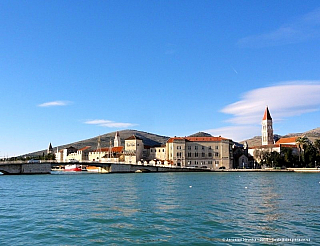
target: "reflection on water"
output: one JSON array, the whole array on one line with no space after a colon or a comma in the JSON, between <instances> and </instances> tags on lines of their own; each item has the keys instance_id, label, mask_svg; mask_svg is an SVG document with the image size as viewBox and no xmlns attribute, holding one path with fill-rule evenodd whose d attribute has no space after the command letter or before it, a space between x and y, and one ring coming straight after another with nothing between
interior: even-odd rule
<instances>
[{"instance_id":1,"label":"reflection on water","mask_svg":"<svg viewBox=\"0 0 320 246\"><path fill-rule=\"evenodd\" d=\"M23 245L32 238L32 244L83 245L108 244L149 244L153 243L169 245L180 244L214 244L233 245L225 239L270 238L310 238L310 244L320 241L319 213L320 205L320 179L318 174L264 173L202 173L145 173L147 174L78 175L1 176L0 183L1 198L0 209L0 221L1 231L0 244ZM247 245L242 240L238 245Z\"/></svg>"}]
</instances>

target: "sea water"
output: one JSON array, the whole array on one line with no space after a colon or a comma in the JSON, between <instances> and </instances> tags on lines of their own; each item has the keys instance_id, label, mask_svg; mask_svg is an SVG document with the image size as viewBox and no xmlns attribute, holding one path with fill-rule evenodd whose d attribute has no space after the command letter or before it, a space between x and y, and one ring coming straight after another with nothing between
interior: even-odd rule
<instances>
[{"instance_id":1,"label":"sea water","mask_svg":"<svg viewBox=\"0 0 320 246\"><path fill-rule=\"evenodd\" d=\"M0 245L166 245L289 245L320 245L320 175L299 173L224 173L143 173L121 174L87 174L55 173L51 175L36 175L0 176Z\"/></svg>"}]
</instances>

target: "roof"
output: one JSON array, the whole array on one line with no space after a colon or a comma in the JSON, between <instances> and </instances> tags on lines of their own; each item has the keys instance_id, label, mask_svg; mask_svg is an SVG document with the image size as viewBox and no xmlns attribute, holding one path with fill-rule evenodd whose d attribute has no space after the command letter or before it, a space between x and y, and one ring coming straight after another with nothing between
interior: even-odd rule
<instances>
[{"instance_id":1,"label":"roof","mask_svg":"<svg viewBox=\"0 0 320 246\"><path fill-rule=\"evenodd\" d=\"M269 111L268 107L266 107L262 121L263 120L272 120L272 118Z\"/></svg>"},{"instance_id":2,"label":"roof","mask_svg":"<svg viewBox=\"0 0 320 246\"><path fill-rule=\"evenodd\" d=\"M167 143L171 143L177 140L185 140L185 138L183 137L174 137L170 138L167 142Z\"/></svg>"},{"instance_id":3,"label":"roof","mask_svg":"<svg viewBox=\"0 0 320 246\"><path fill-rule=\"evenodd\" d=\"M224 138L220 136L218 137L176 137L170 138L167 142L167 143L171 143L175 141L183 140L191 142L218 142L222 140L229 140L225 138Z\"/></svg>"},{"instance_id":4,"label":"roof","mask_svg":"<svg viewBox=\"0 0 320 246\"><path fill-rule=\"evenodd\" d=\"M290 143L292 144L296 144L296 141L298 137L290 137L286 138L281 138L275 143L278 144L286 144Z\"/></svg>"},{"instance_id":5,"label":"roof","mask_svg":"<svg viewBox=\"0 0 320 246\"><path fill-rule=\"evenodd\" d=\"M123 148L123 146L118 146L120 147L113 147L111 148L111 152L122 152ZM101 152L109 152L110 147L105 147L107 148L101 148L101 150L100 148ZM95 151L91 151L94 152L99 152L99 150L93 150Z\"/></svg>"},{"instance_id":6,"label":"roof","mask_svg":"<svg viewBox=\"0 0 320 246\"><path fill-rule=\"evenodd\" d=\"M142 140L142 139L134 135L132 135L132 136L124 140Z\"/></svg>"},{"instance_id":7,"label":"roof","mask_svg":"<svg viewBox=\"0 0 320 246\"><path fill-rule=\"evenodd\" d=\"M84 151L91 148L91 146L88 146L84 147L78 150L80 151Z\"/></svg>"}]
</instances>

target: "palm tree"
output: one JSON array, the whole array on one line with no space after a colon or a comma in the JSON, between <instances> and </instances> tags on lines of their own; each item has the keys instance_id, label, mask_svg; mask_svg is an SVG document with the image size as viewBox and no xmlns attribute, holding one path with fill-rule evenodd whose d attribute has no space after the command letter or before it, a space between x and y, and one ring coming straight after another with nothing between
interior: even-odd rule
<instances>
[{"instance_id":1,"label":"palm tree","mask_svg":"<svg viewBox=\"0 0 320 246\"><path fill-rule=\"evenodd\" d=\"M298 137L296 140L297 144L299 148L299 162L301 165L301 149L303 154L306 146L306 145L310 143L309 139L305 136L301 136L303 137ZM304 155L303 158L304 160Z\"/></svg>"}]
</instances>

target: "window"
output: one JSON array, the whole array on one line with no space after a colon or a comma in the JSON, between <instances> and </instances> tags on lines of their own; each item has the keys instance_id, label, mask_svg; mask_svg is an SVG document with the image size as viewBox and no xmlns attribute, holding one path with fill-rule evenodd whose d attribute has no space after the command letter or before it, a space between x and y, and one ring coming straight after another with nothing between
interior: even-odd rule
<instances>
[{"instance_id":1,"label":"window","mask_svg":"<svg viewBox=\"0 0 320 246\"><path fill-rule=\"evenodd\" d=\"M202 150L206 149L204 148L206 147L202 146Z\"/></svg>"},{"instance_id":2,"label":"window","mask_svg":"<svg viewBox=\"0 0 320 246\"><path fill-rule=\"evenodd\" d=\"M208 157L212 157L212 153L209 152L208 155Z\"/></svg>"},{"instance_id":3,"label":"window","mask_svg":"<svg viewBox=\"0 0 320 246\"><path fill-rule=\"evenodd\" d=\"M188 150L191 150L191 146L188 146Z\"/></svg>"},{"instance_id":4,"label":"window","mask_svg":"<svg viewBox=\"0 0 320 246\"><path fill-rule=\"evenodd\" d=\"M195 146L195 150L198 150L198 146Z\"/></svg>"},{"instance_id":5,"label":"window","mask_svg":"<svg viewBox=\"0 0 320 246\"><path fill-rule=\"evenodd\" d=\"M219 155L219 153L215 153L215 156L218 157Z\"/></svg>"},{"instance_id":6,"label":"window","mask_svg":"<svg viewBox=\"0 0 320 246\"><path fill-rule=\"evenodd\" d=\"M217 146L214 148L217 150L220 148Z\"/></svg>"},{"instance_id":7,"label":"window","mask_svg":"<svg viewBox=\"0 0 320 246\"><path fill-rule=\"evenodd\" d=\"M205 153L202 153L202 157L205 157Z\"/></svg>"},{"instance_id":8,"label":"window","mask_svg":"<svg viewBox=\"0 0 320 246\"><path fill-rule=\"evenodd\" d=\"M188 157L192 157L192 155L189 151L187 154Z\"/></svg>"},{"instance_id":9,"label":"window","mask_svg":"<svg viewBox=\"0 0 320 246\"><path fill-rule=\"evenodd\" d=\"M199 156L197 152L195 153L195 157L198 157Z\"/></svg>"}]
</instances>

